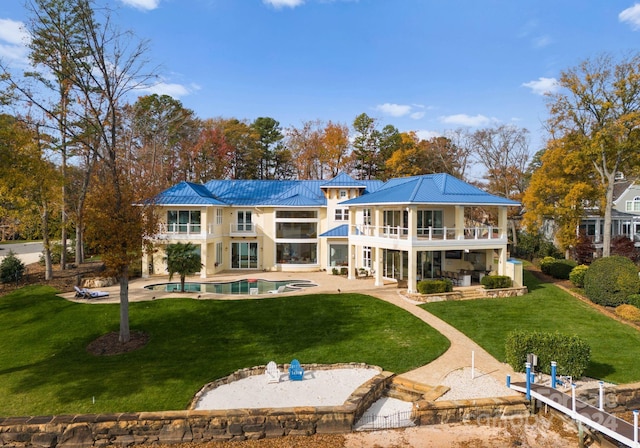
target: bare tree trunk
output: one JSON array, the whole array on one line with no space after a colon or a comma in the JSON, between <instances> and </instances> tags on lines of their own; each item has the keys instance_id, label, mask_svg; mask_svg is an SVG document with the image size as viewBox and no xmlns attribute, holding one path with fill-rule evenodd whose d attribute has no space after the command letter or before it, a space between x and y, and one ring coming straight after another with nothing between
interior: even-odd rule
<instances>
[{"instance_id":1,"label":"bare tree trunk","mask_svg":"<svg viewBox=\"0 0 640 448\"><path fill-rule=\"evenodd\" d=\"M49 212L47 204L45 203L42 208L41 216L41 220L43 239L43 251L45 263L45 280L52 280L53 276L50 241L49 238Z\"/></svg>"},{"instance_id":2,"label":"bare tree trunk","mask_svg":"<svg viewBox=\"0 0 640 448\"><path fill-rule=\"evenodd\" d=\"M608 180L606 188L604 219L603 238L603 257L607 257L610 256L611 244L611 227L612 215L615 171L607 176Z\"/></svg>"},{"instance_id":3,"label":"bare tree trunk","mask_svg":"<svg viewBox=\"0 0 640 448\"><path fill-rule=\"evenodd\" d=\"M129 274L127 265L122 268L119 276L120 296L120 324L119 341L122 343L127 343L130 339L129 314L128 287Z\"/></svg>"}]
</instances>

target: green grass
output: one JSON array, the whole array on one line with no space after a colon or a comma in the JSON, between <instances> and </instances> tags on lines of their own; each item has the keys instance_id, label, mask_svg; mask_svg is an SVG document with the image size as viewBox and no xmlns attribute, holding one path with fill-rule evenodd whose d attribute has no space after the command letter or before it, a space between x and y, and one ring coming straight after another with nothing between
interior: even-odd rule
<instances>
[{"instance_id":1,"label":"green grass","mask_svg":"<svg viewBox=\"0 0 640 448\"><path fill-rule=\"evenodd\" d=\"M0 415L9 416L75 413L146 411L185 409L194 394L206 383L242 368L265 364L271 360L285 364L296 358L305 363L366 362L399 373L421 366L433 360L448 348L450 341L410 314L385 302L360 294L315 295L231 301L196 301L189 298L130 303L130 328L150 334L150 341L143 349L123 355L95 357L85 350L88 343L105 333L119 330L119 304L77 304L57 297L53 289L45 287L27 287L0 298Z\"/></svg>"},{"instance_id":2,"label":"green grass","mask_svg":"<svg viewBox=\"0 0 640 448\"><path fill-rule=\"evenodd\" d=\"M640 331L618 322L602 314L554 285L541 283L525 270L525 282L529 288L530 293L521 297L505 299L487 299L470 301L448 302L426 304L422 307L436 315L457 328L480 345L499 360L505 361L505 339L507 334L514 329L522 329L575 334L584 339L591 347L591 361L585 375L616 383L626 383L640 381Z\"/></svg>"}]
</instances>

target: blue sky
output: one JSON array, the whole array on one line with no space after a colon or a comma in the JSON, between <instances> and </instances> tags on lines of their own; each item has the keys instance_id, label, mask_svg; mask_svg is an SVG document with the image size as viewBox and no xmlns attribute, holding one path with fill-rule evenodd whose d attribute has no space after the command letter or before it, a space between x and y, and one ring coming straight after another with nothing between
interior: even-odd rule
<instances>
[{"instance_id":1,"label":"blue sky","mask_svg":"<svg viewBox=\"0 0 640 448\"><path fill-rule=\"evenodd\" d=\"M230 117L252 120L260 116L274 117L284 127L301 125L305 121L317 119L351 124L356 116L363 112L379 120L380 125L392 124L402 131L416 131L424 138L462 127L473 129L509 122L531 131L531 154L544 146L543 123L548 114L542 93L552 88L561 71L607 51L617 56L640 49L640 3L620 0L178 0L101 0L117 7L116 21L122 29L132 29L138 37L150 40L152 64L161 66L162 82L148 91L174 96L201 118ZM27 19L21 0L0 0L0 59L18 68L27 57L20 25Z\"/></svg>"}]
</instances>

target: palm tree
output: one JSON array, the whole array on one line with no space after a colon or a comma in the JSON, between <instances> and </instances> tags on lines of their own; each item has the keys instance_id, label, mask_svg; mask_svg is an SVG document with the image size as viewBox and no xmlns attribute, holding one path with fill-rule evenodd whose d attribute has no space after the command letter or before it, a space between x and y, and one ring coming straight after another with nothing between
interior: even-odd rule
<instances>
[{"instance_id":1,"label":"palm tree","mask_svg":"<svg viewBox=\"0 0 640 448\"><path fill-rule=\"evenodd\" d=\"M174 243L176 244L171 244L166 247L166 256L163 260L167 262L167 269L169 273L169 280L171 281L173 274L178 273L180 276L180 292L184 292L185 276L194 274L200 270L202 266L200 256L196 251L196 247L191 243Z\"/></svg>"}]
</instances>

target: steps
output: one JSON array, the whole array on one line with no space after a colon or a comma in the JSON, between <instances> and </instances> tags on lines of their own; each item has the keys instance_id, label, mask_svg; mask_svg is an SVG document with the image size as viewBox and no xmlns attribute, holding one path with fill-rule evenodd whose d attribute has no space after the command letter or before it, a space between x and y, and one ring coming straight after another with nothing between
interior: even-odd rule
<instances>
[{"instance_id":1,"label":"steps","mask_svg":"<svg viewBox=\"0 0 640 448\"><path fill-rule=\"evenodd\" d=\"M455 288L454 287L454 291L460 293L461 297L456 300L469 300L482 298L486 298L484 291L482 287L472 286L473 287Z\"/></svg>"},{"instance_id":2,"label":"steps","mask_svg":"<svg viewBox=\"0 0 640 448\"><path fill-rule=\"evenodd\" d=\"M397 399L408 402L415 402L421 400L433 401L447 392L449 388L445 386L438 386L434 387L419 383L403 379L395 376L388 385L383 394L384 396Z\"/></svg>"}]
</instances>

